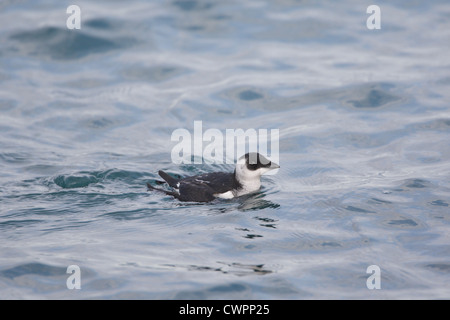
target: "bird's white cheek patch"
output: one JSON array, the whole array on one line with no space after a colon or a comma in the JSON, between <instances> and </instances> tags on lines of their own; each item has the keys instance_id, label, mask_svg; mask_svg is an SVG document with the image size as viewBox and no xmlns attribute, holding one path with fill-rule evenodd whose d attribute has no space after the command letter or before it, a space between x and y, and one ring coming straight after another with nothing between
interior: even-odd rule
<instances>
[{"instance_id":1,"label":"bird's white cheek patch","mask_svg":"<svg viewBox=\"0 0 450 320\"><path fill-rule=\"evenodd\" d=\"M214 194L214 196L219 198L226 199L230 199L234 198L234 195L232 191L226 191L228 192L218 194Z\"/></svg>"}]
</instances>

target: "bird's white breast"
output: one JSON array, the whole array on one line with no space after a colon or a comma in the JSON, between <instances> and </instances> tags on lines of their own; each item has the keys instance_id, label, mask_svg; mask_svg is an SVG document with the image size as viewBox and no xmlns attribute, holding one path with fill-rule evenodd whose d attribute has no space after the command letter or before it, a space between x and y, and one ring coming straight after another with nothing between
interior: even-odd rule
<instances>
[{"instance_id":1,"label":"bird's white breast","mask_svg":"<svg viewBox=\"0 0 450 320\"><path fill-rule=\"evenodd\" d=\"M228 191L224 193L215 194L213 195L219 198L226 199L231 199L235 197L234 193L232 191Z\"/></svg>"}]
</instances>

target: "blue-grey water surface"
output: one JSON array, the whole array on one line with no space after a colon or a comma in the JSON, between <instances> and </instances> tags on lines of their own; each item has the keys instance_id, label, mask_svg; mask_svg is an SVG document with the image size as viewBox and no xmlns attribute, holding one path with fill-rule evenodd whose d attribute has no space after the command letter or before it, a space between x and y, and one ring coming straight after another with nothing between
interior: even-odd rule
<instances>
[{"instance_id":1,"label":"blue-grey water surface","mask_svg":"<svg viewBox=\"0 0 450 320\"><path fill-rule=\"evenodd\" d=\"M186 0L164 1L75 1L81 7L81 30L66 28L68 1L4 1L0 2L0 280L0 299L450 299L450 4L446 1L380 1L381 30L368 30L366 9L373 1L220 1ZM178 128L192 130L194 121L201 120L205 129L280 129L280 172L263 178L263 187L259 194L205 204L183 203L162 194L146 191L146 182L156 183L158 169L183 176L218 170L233 170L229 165L174 164L171 160L171 133ZM69 290L66 285L68 265L81 267L81 289ZM368 290L369 265L378 265L381 271L381 289Z\"/></svg>"}]
</instances>

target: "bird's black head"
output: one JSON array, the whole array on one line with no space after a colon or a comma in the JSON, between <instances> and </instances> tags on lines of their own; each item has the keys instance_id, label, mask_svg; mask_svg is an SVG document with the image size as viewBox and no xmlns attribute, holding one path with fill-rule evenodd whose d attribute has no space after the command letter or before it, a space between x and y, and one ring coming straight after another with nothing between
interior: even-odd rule
<instances>
[{"instance_id":1,"label":"bird's black head","mask_svg":"<svg viewBox=\"0 0 450 320\"><path fill-rule=\"evenodd\" d=\"M267 170L275 169L276 168L280 168L278 164L274 163L260 154L255 152L251 152L244 155L245 159L245 163L248 170L253 171L263 168Z\"/></svg>"},{"instance_id":2,"label":"bird's black head","mask_svg":"<svg viewBox=\"0 0 450 320\"><path fill-rule=\"evenodd\" d=\"M259 189L260 183L260 176L271 170L276 169L280 167L279 165L271 161L260 154L255 152L251 152L244 155L239 158L236 164L235 175L236 178L241 184L253 187L257 186Z\"/></svg>"}]
</instances>

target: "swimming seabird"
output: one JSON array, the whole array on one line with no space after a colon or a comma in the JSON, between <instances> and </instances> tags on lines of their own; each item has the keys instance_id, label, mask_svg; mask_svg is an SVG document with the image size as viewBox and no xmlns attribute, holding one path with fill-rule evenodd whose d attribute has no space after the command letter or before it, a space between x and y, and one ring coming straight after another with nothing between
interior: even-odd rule
<instances>
[{"instance_id":1,"label":"swimming seabird","mask_svg":"<svg viewBox=\"0 0 450 320\"><path fill-rule=\"evenodd\" d=\"M234 172L216 172L208 173L182 178L176 178L161 170L158 173L173 190L172 191L156 188L147 183L148 190L155 190L163 192L176 198L181 201L208 202L217 198L230 199L255 192L259 190L261 186L261 175L271 170L279 168L279 165L269 160L260 154L255 152L251 152L244 155L238 159Z\"/></svg>"}]
</instances>

